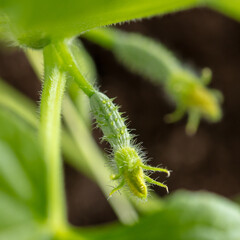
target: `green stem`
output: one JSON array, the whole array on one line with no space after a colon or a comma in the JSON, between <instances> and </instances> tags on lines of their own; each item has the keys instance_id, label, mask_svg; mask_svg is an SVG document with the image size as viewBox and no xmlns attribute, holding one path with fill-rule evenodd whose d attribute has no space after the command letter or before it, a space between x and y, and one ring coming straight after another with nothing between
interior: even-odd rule
<instances>
[{"instance_id":1,"label":"green stem","mask_svg":"<svg viewBox=\"0 0 240 240\"><path fill-rule=\"evenodd\" d=\"M61 63L60 64L64 70L68 72L74 79L78 85L84 92L89 97L93 95L95 91L93 86L85 79L79 70L79 69L74 59L68 46L67 40L56 44L56 49L59 55Z\"/></svg>"},{"instance_id":2,"label":"green stem","mask_svg":"<svg viewBox=\"0 0 240 240\"><path fill-rule=\"evenodd\" d=\"M56 61L54 46L50 45L44 49L44 56L45 78L41 101L40 124L39 132L47 167L47 175L48 179L47 183L48 193L47 191L48 201L48 212L50 224L54 232L56 232L65 226L65 206L64 195L62 163L60 152L60 138L61 116L61 106L65 85L66 79L65 75L57 66L52 64Z\"/></svg>"},{"instance_id":3,"label":"green stem","mask_svg":"<svg viewBox=\"0 0 240 240\"><path fill-rule=\"evenodd\" d=\"M134 33L130 33L122 31L117 29L112 28L102 29L96 29L89 31L82 35L85 38L113 52L113 53L120 63L124 65L134 73L137 73L146 78L152 80L156 83L165 83L174 72L182 71L181 66L178 60L159 42L157 42L150 38Z\"/></svg>"},{"instance_id":4,"label":"green stem","mask_svg":"<svg viewBox=\"0 0 240 240\"><path fill-rule=\"evenodd\" d=\"M70 135L66 130L67 129L62 129L62 136L61 136L63 152L65 159L68 163L82 172L89 178L93 178L93 177L90 172L90 171L84 162L85 161L78 161L80 160L82 155L78 148L76 144ZM27 48L29 49L25 49L25 53L34 71L39 79L40 79L43 74L43 55L41 50L34 50ZM18 105L18 108L20 108L19 104L20 103L16 102L14 103ZM30 111L31 115L33 115L33 111ZM35 105L34 108L34 112L36 108L36 106ZM28 110L24 105L26 111ZM0 94L0 98L1 100L1 96ZM14 98L11 99L15 99L15 96Z\"/></svg>"},{"instance_id":5,"label":"green stem","mask_svg":"<svg viewBox=\"0 0 240 240\"><path fill-rule=\"evenodd\" d=\"M99 28L88 31L82 35L80 36L84 38L85 38L94 43L97 44L106 49L111 50L114 48L115 40L115 33L117 32L115 29L111 28Z\"/></svg>"},{"instance_id":6,"label":"green stem","mask_svg":"<svg viewBox=\"0 0 240 240\"><path fill-rule=\"evenodd\" d=\"M63 103L63 115L67 126L70 130L72 137L73 135L74 140L68 135L66 131L63 131L63 147L64 153L68 155L69 159L67 158L69 163L95 180L102 190L107 197L109 193L109 188L106 186L109 185L109 177L111 173L109 169L104 166L106 161L102 153L96 144L86 124L82 118L79 114L76 108L73 104L69 97L65 96ZM109 201L114 210L122 223L127 224L131 224L135 222L138 218L137 213L125 194L118 196L113 196ZM34 51L27 51L27 55L38 76L42 76L41 63L41 56L40 52ZM76 158L76 154L78 157Z\"/></svg>"}]
</instances>

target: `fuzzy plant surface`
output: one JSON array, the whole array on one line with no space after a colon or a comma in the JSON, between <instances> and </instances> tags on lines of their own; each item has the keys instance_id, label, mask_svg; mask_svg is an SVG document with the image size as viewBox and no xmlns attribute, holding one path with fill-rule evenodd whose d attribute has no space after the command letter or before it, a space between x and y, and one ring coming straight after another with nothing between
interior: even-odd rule
<instances>
[{"instance_id":1,"label":"fuzzy plant surface","mask_svg":"<svg viewBox=\"0 0 240 240\"><path fill-rule=\"evenodd\" d=\"M35 240L129 239L206 240L223 239L236 240L240 239L240 210L237 204L209 193L195 193L183 192L175 193L163 200L155 197L144 202L136 199L148 199L149 183L158 185L167 189L166 185L150 178L148 171L159 171L170 175L167 169L153 167L147 164L143 154L113 101L95 87L96 77L91 59L75 38L87 31L98 27L181 10L193 7L206 6L216 9L238 20L240 19L240 7L238 1L218 0L129 0L80 0L59 1L4 0L0 2L0 39L7 44L21 48L29 53L28 58L38 74L44 76L40 107L40 113L36 113L36 105L0 80L0 240ZM161 82L169 96L177 106L177 112L167 118L170 122L178 119L186 111L189 115L188 133L193 133L196 129L201 115L212 122L221 119L221 111L219 105L219 94L205 86L209 79L209 70L204 70L202 78L196 76L190 71L182 68L181 64L161 44L140 36L126 34L111 30L111 33L102 31L95 33L94 42L97 38L131 69L155 81ZM96 227L88 229L72 227L68 222L64 187L62 151L72 164L94 180L99 185L106 196L113 195L109 200L119 219L123 224L108 225L104 227ZM103 139L109 143L112 149L113 166L108 161L108 168L104 168L105 159L91 136L89 112L90 108L103 134ZM109 193L106 187L110 173L112 181L117 181L118 185ZM29 51L36 48L42 55L43 62L39 64L39 58ZM120 190L124 185L128 191L122 191L122 196L116 196L115 192ZM148 62L155 66L152 72L145 68ZM132 59L133 54L139 60L134 63ZM61 120L62 113L65 123L64 127ZM144 55L143 61L139 56Z\"/></svg>"},{"instance_id":2,"label":"fuzzy plant surface","mask_svg":"<svg viewBox=\"0 0 240 240\"><path fill-rule=\"evenodd\" d=\"M168 191L167 186L150 178L150 177L145 174L145 170L165 172L169 177L170 173L167 169L152 167L145 164L145 157L143 153L140 149L134 142L133 137L130 133L125 123L124 119L118 111L118 107L114 105L112 100L108 98L105 94L96 91L90 98L90 102L91 108L96 119L99 128L103 131L104 135L103 139L109 142L113 150L113 156L114 162L117 166L117 173L112 175L111 178L113 180L120 180L119 185L111 191L110 196L115 192L119 190L126 184L131 192L136 196L141 199L147 198L148 190L146 182L157 185L163 187Z\"/></svg>"}]
</instances>

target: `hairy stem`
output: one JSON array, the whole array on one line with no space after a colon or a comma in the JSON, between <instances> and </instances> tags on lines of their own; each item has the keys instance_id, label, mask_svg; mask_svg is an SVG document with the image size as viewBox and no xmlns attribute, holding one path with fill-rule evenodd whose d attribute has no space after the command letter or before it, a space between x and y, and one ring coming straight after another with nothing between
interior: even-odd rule
<instances>
[{"instance_id":1,"label":"hairy stem","mask_svg":"<svg viewBox=\"0 0 240 240\"><path fill-rule=\"evenodd\" d=\"M70 74L74 79L78 85L84 92L89 97L93 95L95 91L94 88L91 83L88 82L83 76L79 70L78 66L73 57L69 48L68 43L69 42L65 41L57 44L56 45L56 49L59 55L61 63L62 68Z\"/></svg>"},{"instance_id":2,"label":"hairy stem","mask_svg":"<svg viewBox=\"0 0 240 240\"><path fill-rule=\"evenodd\" d=\"M79 161L82 155L80 151L78 149L76 144L68 132L63 127L62 132L61 140L62 144L62 149L65 159L68 163L82 172L87 176L90 178L93 178L89 170L84 162L85 161ZM42 51L29 49L25 49L25 53L30 63L38 78L41 79L41 78L43 74L43 58ZM17 102L14 103L18 105L18 108L20 104ZM30 112L33 116L33 111L27 111ZM35 115L35 120L39 120L36 117ZM28 110L25 105L25 110ZM36 106L34 106L34 111L36 108ZM1 100L1 95L0 98Z\"/></svg>"},{"instance_id":3,"label":"hairy stem","mask_svg":"<svg viewBox=\"0 0 240 240\"><path fill-rule=\"evenodd\" d=\"M67 154L67 159L69 163L82 172L96 181L96 182L100 187L104 194L108 197L109 191L109 177L111 172L105 165L106 160L101 151L96 144L85 122L68 96L65 96L63 103L63 116L67 126L69 129L73 138L73 140L70 136L66 131L63 131L63 149L65 154ZM119 196L113 196L109 201L116 214L121 222L125 224L131 224L135 222L138 218L137 213L127 196L124 193ZM40 52L28 50L27 55L30 62L38 76L41 76L42 72L41 56ZM75 158L76 153L79 157ZM72 152L70 151L72 148Z\"/></svg>"},{"instance_id":4,"label":"hairy stem","mask_svg":"<svg viewBox=\"0 0 240 240\"><path fill-rule=\"evenodd\" d=\"M48 198L48 214L51 227L56 231L62 228L65 224L65 205L63 187L63 181L62 162L60 152L60 138L61 116L61 106L65 85L66 79L65 74L54 64L54 46L50 45L44 49L44 84L41 101L40 122L40 138L42 145L47 167L47 178L48 190L47 194Z\"/></svg>"}]
</instances>

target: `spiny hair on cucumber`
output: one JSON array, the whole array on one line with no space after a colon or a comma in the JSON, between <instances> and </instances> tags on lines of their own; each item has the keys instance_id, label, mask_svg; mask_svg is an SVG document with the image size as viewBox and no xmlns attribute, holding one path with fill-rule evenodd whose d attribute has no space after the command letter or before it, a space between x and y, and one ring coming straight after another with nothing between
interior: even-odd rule
<instances>
[{"instance_id":1,"label":"spiny hair on cucumber","mask_svg":"<svg viewBox=\"0 0 240 240\"><path fill-rule=\"evenodd\" d=\"M96 120L97 124L102 131L104 136L103 138L110 144L113 149L114 150L124 146L130 146L131 136L129 132L125 123L125 119L121 116L122 114L117 110L120 108L113 103L113 99L109 99L106 95L100 92L96 91L91 97L90 100L91 108L94 116Z\"/></svg>"},{"instance_id":2,"label":"spiny hair on cucumber","mask_svg":"<svg viewBox=\"0 0 240 240\"><path fill-rule=\"evenodd\" d=\"M112 149L112 154L116 168L116 173L111 176L112 180L118 180L118 185L111 191L110 196L114 193L121 189L122 187L127 186L130 191L135 196L141 199L146 199L148 195L148 183L157 185L163 187L168 191L167 185L156 181L149 177L146 171L154 171L165 172L169 177L170 173L167 169L161 168L152 167L146 164L146 157L144 153L138 145L134 143L133 137L130 133L125 123L125 119L121 115L118 110L118 108L113 102L113 100L109 99L106 95L98 91L94 91L96 92L90 97L90 103L93 114L96 119L97 125L102 131L104 136L103 138L111 145Z\"/></svg>"}]
</instances>

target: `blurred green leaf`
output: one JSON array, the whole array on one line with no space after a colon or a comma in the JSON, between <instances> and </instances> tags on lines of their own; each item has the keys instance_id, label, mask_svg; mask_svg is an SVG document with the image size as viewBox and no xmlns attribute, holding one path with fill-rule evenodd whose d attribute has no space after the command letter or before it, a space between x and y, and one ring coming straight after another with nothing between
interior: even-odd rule
<instances>
[{"instance_id":1,"label":"blurred green leaf","mask_svg":"<svg viewBox=\"0 0 240 240\"><path fill-rule=\"evenodd\" d=\"M85 31L93 28L150 16L172 12L194 7L206 5L240 21L240 7L239 0L160 0L151 0L147 1L143 0L73 0L66 1L48 0L35 1L29 0L4 0L0 2L0 37L4 39L12 41L16 43L35 48L41 48L54 40L75 36Z\"/></svg>"},{"instance_id":2,"label":"blurred green leaf","mask_svg":"<svg viewBox=\"0 0 240 240\"><path fill-rule=\"evenodd\" d=\"M96 240L109 239L117 240L118 239L130 240L134 239L143 240L149 239L154 240L164 239L162 240L240 240L240 210L238 206L232 202L216 195L204 192L192 193L183 191L179 191L166 198L165 203L165 207L160 211L142 218L139 223L131 227L123 226L119 226L106 227L100 231L93 230L86 232L86 236Z\"/></svg>"},{"instance_id":3,"label":"blurred green leaf","mask_svg":"<svg viewBox=\"0 0 240 240\"><path fill-rule=\"evenodd\" d=\"M198 5L202 1L196 0L147 0L149 1L141 0L70 0L66 1L52 0L38 0L34 1L30 0L5 0L0 2L0 22L0 27L1 31L8 32L8 38L15 40L21 44L34 47L35 48L40 48L48 44L51 40L55 39L70 37L77 35L84 31L97 27L111 24L143 17L147 17L159 14L164 14L170 12L184 9Z\"/></svg>"},{"instance_id":4,"label":"blurred green leaf","mask_svg":"<svg viewBox=\"0 0 240 240\"><path fill-rule=\"evenodd\" d=\"M240 1L238 0L206 0L207 4L211 7L221 12L226 15L239 21L240 19Z\"/></svg>"},{"instance_id":5,"label":"blurred green leaf","mask_svg":"<svg viewBox=\"0 0 240 240\"><path fill-rule=\"evenodd\" d=\"M33 129L24 123L13 114L0 107L0 193L0 240L41 239L37 236L43 236L45 231L46 211L46 172L45 165L38 144L36 134Z\"/></svg>"}]
</instances>

